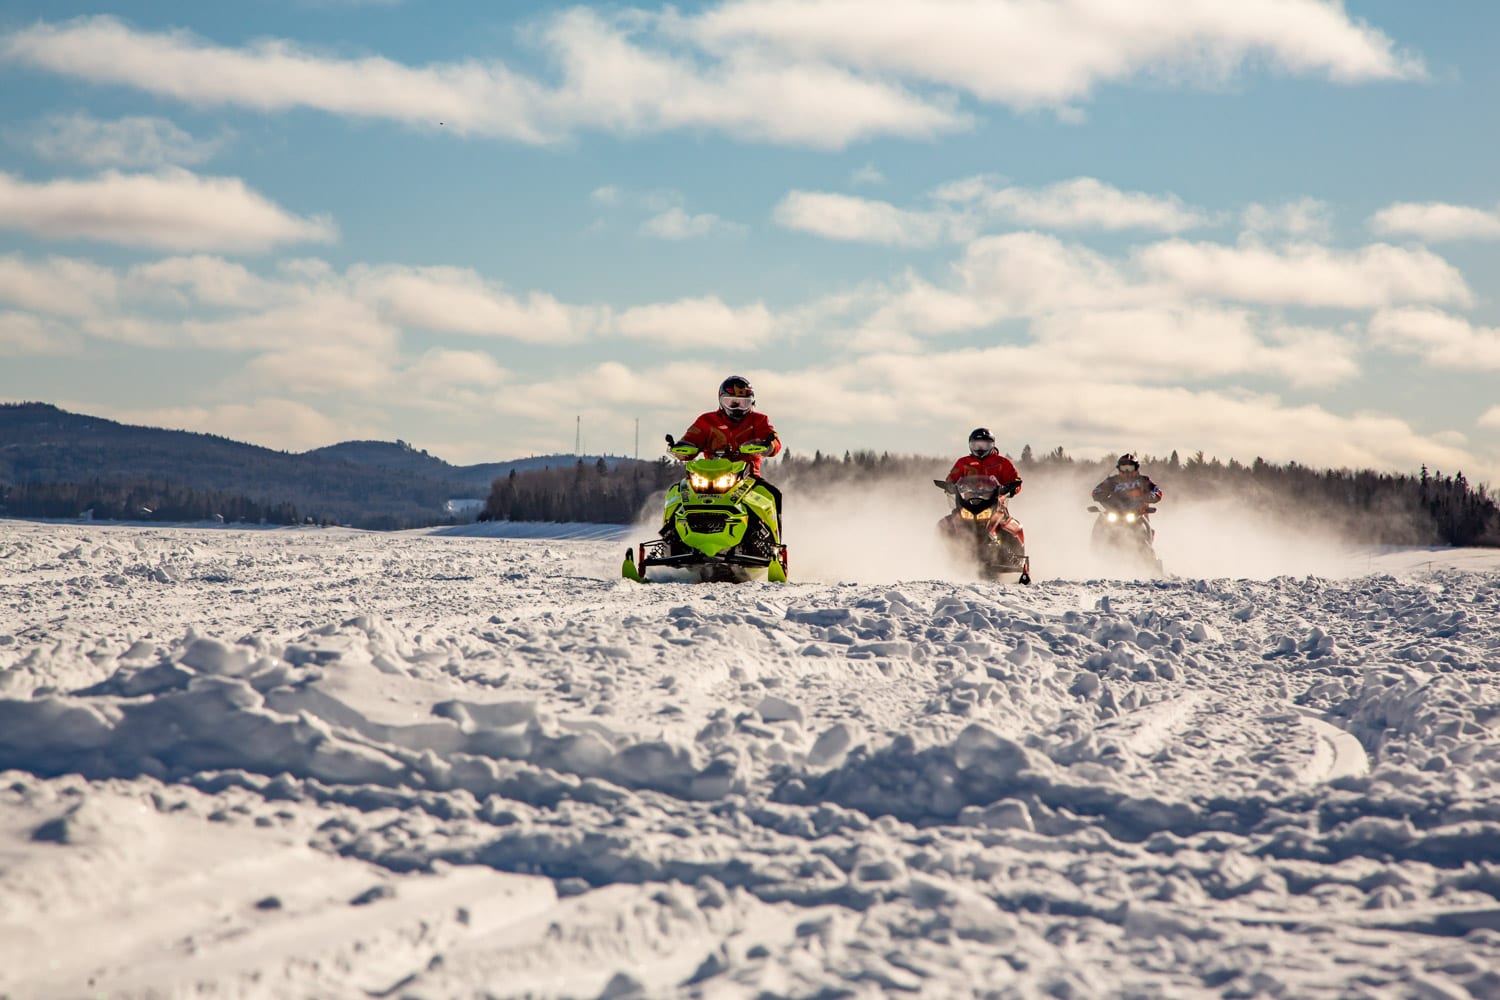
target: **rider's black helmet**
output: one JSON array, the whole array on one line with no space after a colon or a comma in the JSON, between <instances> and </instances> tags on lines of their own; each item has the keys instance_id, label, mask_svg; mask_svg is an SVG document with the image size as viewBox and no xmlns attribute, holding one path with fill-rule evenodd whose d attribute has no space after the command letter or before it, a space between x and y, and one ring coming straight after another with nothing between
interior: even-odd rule
<instances>
[{"instance_id":1,"label":"rider's black helmet","mask_svg":"<svg viewBox=\"0 0 1500 1000\"><path fill-rule=\"evenodd\" d=\"M971 431L968 440L970 452L976 457L983 458L995 449L995 438L987 428L979 427Z\"/></svg>"},{"instance_id":2,"label":"rider's black helmet","mask_svg":"<svg viewBox=\"0 0 1500 1000\"><path fill-rule=\"evenodd\" d=\"M718 391L720 410L727 418L733 421L743 420L755 407L755 393L748 380L741 376L731 375L722 382Z\"/></svg>"},{"instance_id":3,"label":"rider's black helmet","mask_svg":"<svg viewBox=\"0 0 1500 1000\"><path fill-rule=\"evenodd\" d=\"M1126 472L1125 466L1130 466L1130 473L1134 473L1139 471L1140 466L1138 461L1134 455L1130 453L1120 455L1115 466L1119 472Z\"/></svg>"}]
</instances>

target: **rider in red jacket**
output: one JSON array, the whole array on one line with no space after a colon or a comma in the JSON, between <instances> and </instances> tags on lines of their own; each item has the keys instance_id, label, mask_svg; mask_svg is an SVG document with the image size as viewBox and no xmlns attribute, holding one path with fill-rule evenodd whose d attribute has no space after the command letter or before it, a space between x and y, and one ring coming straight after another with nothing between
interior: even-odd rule
<instances>
[{"instance_id":1,"label":"rider in red jacket","mask_svg":"<svg viewBox=\"0 0 1500 1000\"><path fill-rule=\"evenodd\" d=\"M953 483L966 476L975 475L993 475L1002 486L1014 484L1010 496L1020 493L1021 479L1012 461L996 450L994 437L987 429L981 427L972 431L969 437L970 454L957 460L947 477L948 482Z\"/></svg>"},{"instance_id":2,"label":"rider in red jacket","mask_svg":"<svg viewBox=\"0 0 1500 1000\"><path fill-rule=\"evenodd\" d=\"M765 444L769 450L761 454L737 456L739 460L745 461L753 475L759 476L762 458L776 456L782 449L781 442L768 418L755 410L755 395L750 383L742 376L729 376L719 387L719 409L701 414L677 443L695 445L701 452L710 453L728 449L735 450L746 444Z\"/></svg>"}]
</instances>

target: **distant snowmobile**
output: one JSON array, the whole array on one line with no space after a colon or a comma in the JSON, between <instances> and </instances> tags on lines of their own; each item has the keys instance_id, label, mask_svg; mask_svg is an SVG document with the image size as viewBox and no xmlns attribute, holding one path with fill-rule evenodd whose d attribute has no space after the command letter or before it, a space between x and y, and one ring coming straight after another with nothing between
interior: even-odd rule
<instances>
[{"instance_id":1,"label":"distant snowmobile","mask_svg":"<svg viewBox=\"0 0 1500 1000\"><path fill-rule=\"evenodd\" d=\"M993 475L970 475L951 483L944 480L933 480L934 484L949 494L954 500L954 510L939 522L939 529L947 540L976 561L984 578L993 579L1016 574L1020 584L1030 584L1029 559L1025 552L1024 527L1009 513L1007 499L1020 483L1001 484Z\"/></svg>"},{"instance_id":2,"label":"distant snowmobile","mask_svg":"<svg viewBox=\"0 0 1500 1000\"><path fill-rule=\"evenodd\" d=\"M1122 498L1118 500L1102 500L1098 505L1090 505L1087 510L1098 515L1093 526L1091 545L1095 553L1115 564L1136 572L1159 574L1163 573L1163 565L1154 552L1154 530L1148 517L1158 509L1154 506Z\"/></svg>"},{"instance_id":3,"label":"distant snowmobile","mask_svg":"<svg viewBox=\"0 0 1500 1000\"><path fill-rule=\"evenodd\" d=\"M750 473L748 464L736 456L762 454L767 450L763 445L747 444L734 451L717 453L694 460L700 449L691 444L677 444L670 434L665 438L672 453L686 462L686 477L667 491L659 538L640 543L637 553L627 549L622 567L622 577L648 583L647 569L658 568L683 571L703 582L744 582L755 578L779 583L787 581L787 547L782 543L775 497Z\"/></svg>"}]
</instances>

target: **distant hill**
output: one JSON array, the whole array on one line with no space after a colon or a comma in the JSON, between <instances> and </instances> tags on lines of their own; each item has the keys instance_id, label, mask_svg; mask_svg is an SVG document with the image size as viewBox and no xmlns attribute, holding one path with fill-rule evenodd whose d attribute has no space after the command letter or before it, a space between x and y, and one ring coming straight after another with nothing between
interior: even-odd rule
<instances>
[{"instance_id":1,"label":"distant hill","mask_svg":"<svg viewBox=\"0 0 1500 1000\"><path fill-rule=\"evenodd\" d=\"M579 461L579 455L550 455L457 467L399 440L395 442L369 441L354 441L344 442L311 451L306 454L350 463L442 479L446 481L468 485L481 497L495 479L508 475L512 471L523 472L543 469L571 467ZM613 456L603 456L606 465L612 469L631 459ZM601 456L582 456L583 461L591 466L596 464Z\"/></svg>"},{"instance_id":2,"label":"distant hill","mask_svg":"<svg viewBox=\"0 0 1500 1000\"><path fill-rule=\"evenodd\" d=\"M576 456L548 456L459 468L402 442L350 441L298 454L260 447L214 435L131 425L92 416L72 413L46 403L0 404L0 488L74 484L77 490L50 490L49 495L87 497L89 487L153 484L294 509L300 518L378 528L422 526L444 522L444 501L457 497L485 497L493 480L517 470L577 464ZM582 460L591 464L599 459L591 455ZM606 459L608 465L631 460Z\"/></svg>"}]
</instances>

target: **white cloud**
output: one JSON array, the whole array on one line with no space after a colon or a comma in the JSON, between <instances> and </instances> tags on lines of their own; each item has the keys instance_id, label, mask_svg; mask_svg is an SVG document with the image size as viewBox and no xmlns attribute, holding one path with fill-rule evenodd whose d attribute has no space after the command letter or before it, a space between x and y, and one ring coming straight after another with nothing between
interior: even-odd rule
<instances>
[{"instance_id":1,"label":"white cloud","mask_svg":"<svg viewBox=\"0 0 1500 1000\"><path fill-rule=\"evenodd\" d=\"M534 292L518 298L469 269L445 267L360 266L352 269L349 276L358 297L377 304L392 321L400 326L506 338L535 343L572 343L605 327L608 319L608 310L566 305L549 294Z\"/></svg>"},{"instance_id":2,"label":"white cloud","mask_svg":"<svg viewBox=\"0 0 1500 1000\"><path fill-rule=\"evenodd\" d=\"M305 107L345 116L375 118L537 144L556 141L583 127L629 134L706 127L745 137L833 149L876 134L928 137L965 126L967 120L939 100L923 99L896 86L823 63L796 63L747 51L716 61L670 51L672 40L657 38L655 47L636 43L630 26L650 19L637 12L612 24L588 9L576 8L555 16L538 37L561 70L561 82L553 87L516 72L499 61L471 61L413 67L375 56L351 59L315 52L282 40L262 40L241 48L219 46L181 31L158 33L137 31L106 15L27 27L0 40L0 56L64 75L131 87L198 106L236 106L270 113Z\"/></svg>"},{"instance_id":3,"label":"white cloud","mask_svg":"<svg viewBox=\"0 0 1500 1000\"><path fill-rule=\"evenodd\" d=\"M308 357L333 349L353 355L394 358L401 330L381 315L371 304L357 300L339 289L307 289L296 301L221 319L192 318L167 327L178 330L196 345L218 350L244 352L272 352L292 357L304 352ZM327 379L338 377L333 373L308 372L308 378Z\"/></svg>"},{"instance_id":4,"label":"white cloud","mask_svg":"<svg viewBox=\"0 0 1500 1000\"><path fill-rule=\"evenodd\" d=\"M1353 343L1328 331L1266 324L1245 309L1231 309L1147 307L1063 312L1044 316L1033 323L1031 331L1039 345L1077 364L1094 366L1116 378L1145 383L1171 383L1255 374L1270 375L1294 385L1322 386L1344 381L1358 373Z\"/></svg>"},{"instance_id":5,"label":"white cloud","mask_svg":"<svg viewBox=\"0 0 1500 1000\"><path fill-rule=\"evenodd\" d=\"M198 106L234 106L269 112L311 108L348 116L386 118L408 123L490 132L533 143L544 139L529 112L538 95L537 86L497 64L461 63L416 69L382 58L342 59L311 52L283 40L261 40L239 49L214 45L183 31L154 33L134 30L115 18L95 15L57 24L40 23L13 33L0 43L0 52L11 60L94 82L124 85Z\"/></svg>"},{"instance_id":6,"label":"white cloud","mask_svg":"<svg viewBox=\"0 0 1500 1000\"><path fill-rule=\"evenodd\" d=\"M1305 242L1277 248L1254 244L1235 246L1174 240L1146 246L1134 252L1134 260L1145 272L1181 290L1184 294L1275 305L1364 309L1405 302L1469 303L1472 296L1460 271L1426 249L1405 249L1379 243L1347 252Z\"/></svg>"},{"instance_id":7,"label":"white cloud","mask_svg":"<svg viewBox=\"0 0 1500 1000\"><path fill-rule=\"evenodd\" d=\"M619 313L615 323L616 329L625 336L676 345L735 343L752 350L773 336L776 324L773 315L761 304L740 308L730 307L715 296L628 308Z\"/></svg>"},{"instance_id":8,"label":"white cloud","mask_svg":"<svg viewBox=\"0 0 1500 1000\"><path fill-rule=\"evenodd\" d=\"M1464 370L1500 370L1500 328L1477 327L1467 319L1432 309L1407 308L1382 311L1371 320L1370 331L1377 341L1395 349L1420 356L1428 365Z\"/></svg>"},{"instance_id":9,"label":"white cloud","mask_svg":"<svg viewBox=\"0 0 1500 1000\"><path fill-rule=\"evenodd\" d=\"M257 354L245 365L245 374L252 383L271 391L295 394L312 393L336 393L365 394L390 388L394 383L394 356L336 342L310 342Z\"/></svg>"},{"instance_id":10,"label":"white cloud","mask_svg":"<svg viewBox=\"0 0 1500 1000\"><path fill-rule=\"evenodd\" d=\"M1346 83L1421 77L1420 61L1397 53L1387 37L1324 0L1143 0L1124 6L1077 0L1046 4L1022 0L886 0L875 18L863 0L740 0L705 7L696 16L626 7L606 16L583 6L548 15L530 36L556 67L555 82L530 76L494 59L409 66L379 56L343 57L272 38L235 48L181 32L142 32L106 15L28 26L0 39L0 57L75 78L130 87L199 106L236 106L270 113L301 108L536 143L556 141L585 128L634 135L680 129L713 129L749 139L833 149L876 136L927 138L971 126L970 117L955 109L957 95L1016 108L1051 107L1068 116L1100 86L1149 76L1175 83L1220 82L1249 64Z\"/></svg>"},{"instance_id":11,"label":"white cloud","mask_svg":"<svg viewBox=\"0 0 1500 1000\"><path fill-rule=\"evenodd\" d=\"M194 165L211 159L225 143L225 138L199 140L170 121L155 117L135 116L106 121L82 113L50 117L31 133L31 145L38 154L48 159L96 167L155 168L170 165Z\"/></svg>"},{"instance_id":12,"label":"white cloud","mask_svg":"<svg viewBox=\"0 0 1500 1000\"><path fill-rule=\"evenodd\" d=\"M49 320L29 313L0 310L0 357L74 353L80 348L79 340L72 332Z\"/></svg>"},{"instance_id":13,"label":"white cloud","mask_svg":"<svg viewBox=\"0 0 1500 1000\"><path fill-rule=\"evenodd\" d=\"M834 193L790 191L776 206L772 216L779 225L830 239L886 245L920 247L970 239L989 224L1004 223L1044 229L1149 230L1174 233L1206 224L1209 216L1174 197L1124 191L1092 178L1077 178L1039 188L1003 186L986 177L973 177L942 184L930 194L939 207L922 210L903 209L887 202Z\"/></svg>"},{"instance_id":14,"label":"white cloud","mask_svg":"<svg viewBox=\"0 0 1500 1000\"><path fill-rule=\"evenodd\" d=\"M866 72L891 75L963 90L984 101L1019 107L1061 106L1087 98L1099 85L1148 76L1177 80L1222 80L1253 61L1293 75L1319 75L1340 83L1420 77L1424 71L1417 59L1397 53L1391 41L1373 28L1346 15L1340 4L1313 0L1137 0L1125 5L1079 0L1039 3L1024 0L886 0L875 17L864 0L738 0L711 7L686 27L698 37L725 50L753 42L796 57L828 61Z\"/></svg>"},{"instance_id":15,"label":"white cloud","mask_svg":"<svg viewBox=\"0 0 1500 1000\"><path fill-rule=\"evenodd\" d=\"M15 254L0 255L0 302L47 315L75 318L98 314L114 303L119 291L119 280L113 271L89 261L70 258L49 257L41 261L33 261Z\"/></svg>"},{"instance_id":16,"label":"white cloud","mask_svg":"<svg viewBox=\"0 0 1500 1000\"><path fill-rule=\"evenodd\" d=\"M1440 258L1422 250L1407 250L1381 245L1343 252L1304 243L1284 248L1165 241L1136 248L1124 259L1112 259L1084 246L1039 233L1016 233L981 238L969 244L952 269L952 287L940 287L913 277L891 292L867 322L867 330L935 334L980 329L1003 321L1082 311L1179 309L1203 299L1271 306L1303 306L1361 310L1408 302L1467 302L1471 297L1460 273Z\"/></svg>"},{"instance_id":17,"label":"white cloud","mask_svg":"<svg viewBox=\"0 0 1500 1000\"><path fill-rule=\"evenodd\" d=\"M1374 231L1388 235L1407 235L1433 242L1451 240L1478 239L1500 239L1500 209L1490 210L1436 202L1423 203L1397 203L1381 210L1371 217L1369 224Z\"/></svg>"},{"instance_id":18,"label":"white cloud","mask_svg":"<svg viewBox=\"0 0 1500 1000\"><path fill-rule=\"evenodd\" d=\"M640 227L641 233L663 239L678 241L704 237L718 231L731 232L742 232L744 227L728 223L711 213L691 214L679 206L673 206L647 219Z\"/></svg>"},{"instance_id":19,"label":"white cloud","mask_svg":"<svg viewBox=\"0 0 1500 1000\"><path fill-rule=\"evenodd\" d=\"M1480 427L1489 428L1500 429L1500 404L1487 410L1478 418L1477 422Z\"/></svg>"},{"instance_id":20,"label":"white cloud","mask_svg":"<svg viewBox=\"0 0 1500 1000\"><path fill-rule=\"evenodd\" d=\"M684 197L678 190L660 189L645 191L628 191L613 184L595 189L591 196L595 203L611 208L626 206L632 209L652 213L639 223L637 231L642 235L664 240L679 241L702 238L718 233L740 235L747 231L747 227L724 219L713 213L696 213L686 210Z\"/></svg>"},{"instance_id":21,"label":"white cloud","mask_svg":"<svg viewBox=\"0 0 1500 1000\"><path fill-rule=\"evenodd\" d=\"M649 441L659 421L676 433L685 400L711 407L712 386L730 370L747 367L766 408L798 451L850 439L895 450L928 449L954 426L1005 421L1020 443L1104 449L1121 437L1150 450L1203 449L1224 456L1396 468L1428 464L1479 469L1462 440L1417 430L1389 414L1338 414L1243 390L1247 383L1317 389L1357 375L1358 347L1345 325L1298 325L1251 301L1239 305L1140 264L1139 254L1105 254L1055 236L1025 232L976 239L941 278L904 277L885 287L874 283L783 311L706 296L632 306L576 306L541 292L512 292L468 269L358 265L342 271L311 259L250 271L237 263L207 256L172 257L115 271L78 261L0 257L0 288L24 289L32 298L0 316L0 351L34 351L41 333L100 337L170 348L173 359L199 348L223 353L217 368L233 373L211 389L230 398L305 399L340 415L403 408L462 422L468 412L535 421L536 433L518 428L505 453L530 447L581 413L616 450L630 445L621 414L640 415ZM1369 324L1371 339L1446 364L1500 367L1500 333L1431 309L1387 309ZM608 359L554 378L506 369L490 351L459 346L452 335L513 337L544 327L537 343L589 345L588 355L638 354L631 341L706 348L690 363L632 366ZM777 360L787 339L810 334L832 347L832 358L817 363ZM1362 251L1319 250L1375 286L1389 278L1386 269L1362 271ZM1004 405L961 389L991 377L1005 388ZM960 348L911 338L964 330L972 334ZM91 305L64 316L35 308L83 298L89 288ZM1305 259L1301 246L1262 251L1287 263ZM1345 293L1350 301L1373 302L1383 295ZM1273 307L1289 296L1264 294Z\"/></svg>"},{"instance_id":22,"label":"white cloud","mask_svg":"<svg viewBox=\"0 0 1500 1000\"><path fill-rule=\"evenodd\" d=\"M748 139L832 149L879 135L929 138L969 126L969 118L954 111L946 98L923 98L897 86L823 62L790 60L778 53L743 46L714 60L702 58L702 53L669 51L670 39L657 35L655 48L638 43L631 33L657 20L639 11L626 12L614 24L585 8L573 8L557 16L543 34L563 72L563 85L543 98L546 114L564 129L593 127L626 134L710 128Z\"/></svg>"},{"instance_id":23,"label":"white cloud","mask_svg":"<svg viewBox=\"0 0 1500 1000\"><path fill-rule=\"evenodd\" d=\"M128 276L131 284L147 295L165 292L173 295L178 305L198 304L217 307L252 308L285 298L287 294L286 286L260 277L241 264L208 255L168 258L133 267Z\"/></svg>"},{"instance_id":24,"label":"white cloud","mask_svg":"<svg viewBox=\"0 0 1500 1000\"><path fill-rule=\"evenodd\" d=\"M1327 239L1332 233L1332 209L1326 202L1308 197L1275 205L1251 204L1242 212L1242 225L1246 231L1259 234L1283 234L1303 239Z\"/></svg>"},{"instance_id":25,"label":"white cloud","mask_svg":"<svg viewBox=\"0 0 1500 1000\"><path fill-rule=\"evenodd\" d=\"M1204 225L1208 220L1205 213L1186 205L1174 195L1158 196L1137 192L1126 192L1093 178L1081 177L1037 188L1011 186L993 187L986 178L971 178L945 185L937 190L936 196L944 200L972 203L987 215L1026 226L1048 229L1090 229L1107 230L1142 229L1173 233Z\"/></svg>"},{"instance_id":26,"label":"white cloud","mask_svg":"<svg viewBox=\"0 0 1500 1000\"><path fill-rule=\"evenodd\" d=\"M509 375L489 354L477 351L444 349L439 348L427 351L406 370L405 377L414 391L424 394L440 394L446 390L463 387L492 388L507 382Z\"/></svg>"},{"instance_id":27,"label":"white cloud","mask_svg":"<svg viewBox=\"0 0 1500 1000\"><path fill-rule=\"evenodd\" d=\"M1161 299L1165 293L1126 274L1119 263L1083 245L1040 233L1022 232L982 238L970 244L952 270L964 295L984 304L992 320L1033 316L1060 310L1147 304Z\"/></svg>"},{"instance_id":28,"label":"white cloud","mask_svg":"<svg viewBox=\"0 0 1500 1000\"><path fill-rule=\"evenodd\" d=\"M839 363L744 371L757 387L760 409L770 416L790 448L802 454L845 447L851 436L865 446L930 453L946 443L959 450L963 431L979 422L994 425L1014 452L1027 442L1047 448L1060 443L1074 454L1117 453L1121 439L1149 453L1203 450L1223 458L1293 460L1317 466L1413 471L1423 464L1478 470L1484 463L1443 434L1422 434L1398 416L1369 412L1338 414L1318 405L1289 403L1275 394L1138 383L1096 363L1077 363L1041 346L999 346L985 348L867 355ZM622 404L654 421L685 425L698 396L711 407L711 388L724 372L705 365L672 365L662 369L611 364L586 371L511 386L493 401L497 411L547 427L567 427L570 446L573 416L584 399L584 428L618 425ZM990 390L964 391L978 380L985 386L1004 385L1003 399ZM651 402L658 399L677 401L665 411Z\"/></svg>"},{"instance_id":29,"label":"white cloud","mask_svg":"<svg viewBox=\"0 0 1500 1000\"><path fill-rule=\"evenodd\" d=\"M850 176L850 183L857 186L863 185L876 186L887 183L887 179L883 173L872 164L866 164L852 172Z\"/></svg>"},{"instance_id":30,"label":"white cloud","mask_svg":"<svg viewBox=\"0 0 1500 1000\"><path fill-rule=\"evenodd\" d=\"M63 179L34 184L0 172L0 227L24 230L44 239L85 239L127 246L175 250L263 251L280 244L303 242L332 242L336 231L328 218L303 218L288 213L235 178L201 177L179 169L168 169L152 174L129 175L111 171L87 180Z\"/></svg>"},{"instance_id":31,"label":"white cloud","mask_svg":"<svg viewBox=\"0 0 1500 1000\"><path fill-rule=\"evenodd\" d=\"M832 193L793 191L783 197L773 211L774 220L784 227L835 240L902 246L922 247L953 238L952 233L960 221L955 213L907 211L885 202Z\"/></svg>"}]
</instances>

